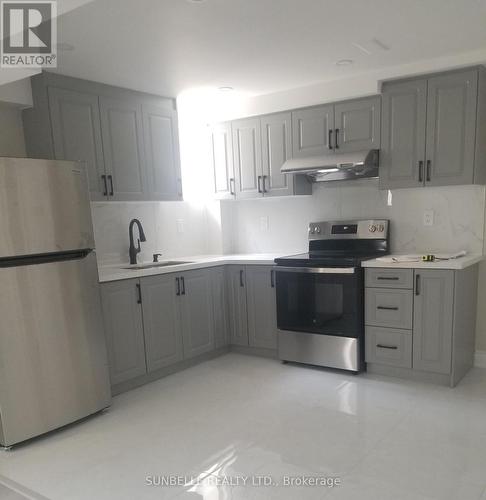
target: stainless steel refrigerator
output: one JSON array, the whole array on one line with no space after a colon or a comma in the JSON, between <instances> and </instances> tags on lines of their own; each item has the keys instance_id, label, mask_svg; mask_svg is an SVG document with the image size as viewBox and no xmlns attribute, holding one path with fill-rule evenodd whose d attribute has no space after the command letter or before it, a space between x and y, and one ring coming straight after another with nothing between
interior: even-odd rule
<instances>
[{"instance_id":1,"label":"stainless steel refrigerator","mask_svg":"<svg viewBox=\"0 0 486 500\"><path fill-rule=\"evenodd\" d=\"M7 447L88 416L110 405L110 384L105 342L86 172L84 164L79 162L7 158L0 158L0 444Z\"/></svg>"}]
</instances>

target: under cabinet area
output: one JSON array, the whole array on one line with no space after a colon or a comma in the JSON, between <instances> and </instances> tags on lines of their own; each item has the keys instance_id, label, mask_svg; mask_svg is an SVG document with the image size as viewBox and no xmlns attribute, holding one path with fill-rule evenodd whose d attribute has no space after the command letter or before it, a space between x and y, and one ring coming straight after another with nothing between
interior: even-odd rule
<instances>
[{"instance_id":1,"label":"under cabinet area","mask_svg":"<svg viewBox=\"0 0 486 500\"><path fill-rule=\"evenodd\" d=\"M87 165L91 201L159 201L182 200L182 194L177 115L175 100L51 73L44 72L32 78L33 108L23 110L23 119L26 147L29 156L41 158L85 161Z\"/></svg>"},{"instance_id":2,"label":"under cabinet area","mask_svg":"<svg viewBox=\"0 0 486 500\"><path fill-rule=\"evenodd\" d=\"M365 357L369 371L385 374L423 379L455 386L473 364L478 270L476 265L461 270L443 269L407 269L367 268L365 276Z\"/></svg>"}]
</instances>

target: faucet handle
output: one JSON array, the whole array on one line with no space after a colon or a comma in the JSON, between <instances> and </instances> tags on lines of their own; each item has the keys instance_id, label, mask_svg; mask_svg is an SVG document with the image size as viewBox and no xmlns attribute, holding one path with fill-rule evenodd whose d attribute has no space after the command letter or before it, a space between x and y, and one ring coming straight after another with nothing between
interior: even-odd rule
<instances>
[{"instance_id":1,"label":"faucet handle","mask_svg":"<svg viewBox=\"0 0 486 500\"><path fill-rule=\"evenodd\" d=\"M153 262L156 263L158 262L158 258L164 254L160 253L154 253L153 256Z\"/></svg>"}]
</instances>

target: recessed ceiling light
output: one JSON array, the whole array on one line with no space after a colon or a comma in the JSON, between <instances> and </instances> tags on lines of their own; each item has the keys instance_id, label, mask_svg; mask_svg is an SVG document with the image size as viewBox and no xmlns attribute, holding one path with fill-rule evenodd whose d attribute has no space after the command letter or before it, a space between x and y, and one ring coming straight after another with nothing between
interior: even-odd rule
<instances>
[{"instance_id":1,"label":"recessed ceiling light","mask_svg":"<svg viewBox=\"0 0 486 500\"><path fill-rule=\"evenodd\" d=\"M350 59L343 59L336 61L335 65L336 64L338 66L345 66L353 64L354 61Z\"/></svg>"},{"instance_id":2,"label":"recessed ceiling light","mask_svg":"<svg viewBox=\"0 0 486 500\"><path fill-rule=\"evenodd\" d=\"M230 86L222 86L218 88L219 91L224 92L230 92L234 90L234 88Z\"/></svg>"}]
</instances>

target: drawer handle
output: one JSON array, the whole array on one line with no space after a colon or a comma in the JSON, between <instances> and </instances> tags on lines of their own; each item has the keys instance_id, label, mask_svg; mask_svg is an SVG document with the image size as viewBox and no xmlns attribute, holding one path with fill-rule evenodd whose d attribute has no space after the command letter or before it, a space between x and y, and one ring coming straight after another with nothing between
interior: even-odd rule
<instances>
[{"instance_id":1,"label":"drawer handle","mask_svg":"<svg viewBox=\"0 0 486 500\"><path fill-rule=\"evenodd\" d=\"M377 280L384 280L393 281L397 281L401 278L397 277L389 277L383 276L379 276L378 275Z\"/></svg>"},{"instance_id":2,"label":"drawer handle","mask_svg":"<svg viewBox=\"0 0 486 500\"><path fill-rule=\"evenodd\" d=\"M380 344L376 344L376 347L383 349L396 350L399 348L396 346L392 346Z\"/></svg>"},{"instance_id":3,"label":"drawer handle","mask_svg":"<svg viewBox=\"0 0 486 500\"><path fill-rule=\"evenodd\" d=\"M377 306L377 309L380 310L390 310L397 311L400 309L397 307L379 306Z\"/></svg>"}]
</instances>

